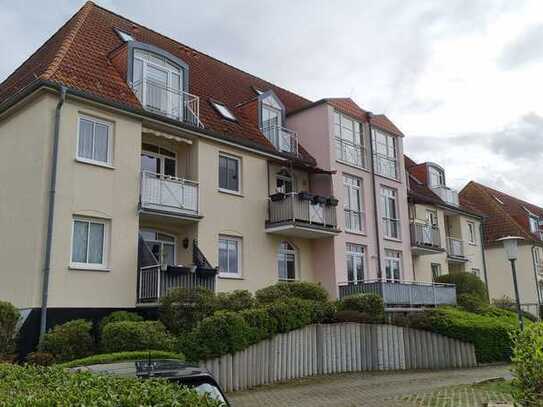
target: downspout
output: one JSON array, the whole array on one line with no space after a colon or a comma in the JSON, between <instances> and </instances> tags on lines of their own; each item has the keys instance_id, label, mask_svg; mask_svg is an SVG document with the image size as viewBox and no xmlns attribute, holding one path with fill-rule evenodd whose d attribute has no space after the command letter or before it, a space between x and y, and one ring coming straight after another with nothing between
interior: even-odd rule
<instances>
[{"instance_id":1,"label":"downspout","mask_svg":"<svg viewBox=\"0 0 543 407\"><path fill-rule=\"evenodd\" d=\"M372 191L374 208L374 216L376 241L377 253L378 277L382 277L381 250L380 238L379 231L379 218L377 202L377 198L375 170L374 158L373 145L373 141L371 121L373 115L371 112L367 112L368 118L369 140L369 145L371 172L372 185L373 185Z\"/></svg>"},{"instance_id":2,"label":"downspout","mask_svg":"<svg viewBox=\"0 0 543 407\"><path fill-rule=\"evenodd\" d=\"M66 98L66 87L62 86L60 89L60 98L55 111L52 158L48 211L48 219L46 245L43 274L42 291L42 298L40 324L40 342L46 332L47 324L47 310L50 272L51 263L52 241L54 221L55 200L57 175L58 153L59 145L60 123L61 111Z\"/></svg>"},{"instance_id":3,"label":"downspout","mask_svg":"<svg viewBox=\"0 0 543 407\"><path fill-rule=\"evenodd\" d=\"M532 245L531 249L533 266L534 272L535 282L536 286L536 290L538 298L538 303L539 307L537 308L541 308L541 297L540 288L538 282L537 271L537 267L535 258L535 254L536 246ZM539 309L537 311L539 314Z\"/></svg>"},{"instance_id":4,"label":"downspout","mask_svg":"<svg viewBox=\"0 0 543 407\"><path fill-rule=\"evenodd\" d=\"M485 284L487 289L487 298L490 304L490 296L488 283L487 268L486 264L485 245L485 241L484 222L484 218L481 218L480 226L481 248L482 253L483 271L485 280Z\"/></svg>"}]
</instances>

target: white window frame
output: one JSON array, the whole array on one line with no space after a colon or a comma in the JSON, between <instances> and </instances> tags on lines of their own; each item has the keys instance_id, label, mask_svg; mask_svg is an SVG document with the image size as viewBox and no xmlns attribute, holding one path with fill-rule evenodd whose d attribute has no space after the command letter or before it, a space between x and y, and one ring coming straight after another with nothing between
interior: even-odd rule
<instances>
[{"instance_id":1,"label":"white window frame","mask_svg":"<svg viewBox=\"0 0 543 407\"><path fill-rule=\"evenodd\" d=\"M346 231L353 233L365 234L366 232L365 212L364 208L363 179L347 174L343 174L343 191L348 187L349 194L343 197L344 222ZM359 229L347 228L347 216L349 216L351 221L349 222L352 227L353 223L351 214L358 214L360 219ZM359 207L357 211L350 207L350 196L355 192L358 196ZM348 179L358 183L358 186L351 182L347 182Z\"/></svg>"},{"instance_id":2,"label":"white window frame","mask_svg":"<svg viewBox=\"0 0 543 407\"><path fill-rule=\"evenodd\" d=\"M217 250L218 256L218 265L220 262L220 241L224 240L237 243L237 261L238 269L236 273L231 272L227 271L226 272L219 269L219 277L224 278L232 278L237 279L242 278L242 255L243 251L242 247L243 241L242 237L220 234L217 241L218 243ZM228 259L227 260L227 264L229 264Z\"/></svg>"},{"instance_id":3,"label":"white window frame","mask_svg":"<svg viewBox=\"0 0 543 407\"><path fill-rule=\"evenodd\" d=\"M375 162L375 172L377 175L396 180L400 180L399 150L398 152L398 138L380 129L373 129L373 142ZM386 154L378 153L377 148L377 144L383 144L377 142L377 135L379 134L385 137L385 142L384 146L387 152ZM385 163L394 162L394 176L389 175L384 168L388 168L388 164L384 165L380 164L380 160L384 160ZM393 156L388 155L392 143Z\"/></svg>"},{"instance_id":4,"label":"white window frame","mask_svg":"<svg viewBox=\"0 0 543 407\"><path fill-rule=\"evenodd\" d=\"M382 216L381 216L383 228L383 235L385 239L399 240L401 239L401 235L399 205L399 201L398 190L391 188L387 186L381 185L380 193L381 199L381 206ZM387 212L388 205L388 201L391 197L384 192L389 191L393 193L394 202L394 206L396 214L396 218L391 218ZM396 221L397 226L396 228L397 232L397 236L393 236L388 233L387 221L391 224ZM391 232L392 231L393 227L390 227Z\"/></svg>"},{"instance_id":5,"label":"white window frame","mask_svg":"<svg viewBox=\"0 0 543 407\"><path fill-rule=\"evenodd\" d=\"M71 227L70 257L70 268L75 269L108 271L109 248L110 242L110 221L106 219L97 218L74 215L72 218ZM103 225L104 234L102 248L102 263L91 263L73 262L73 255L75 231L75 221L80 222L86 222L90 225L91 223ZM89 239L87 236L87 259L88 261L89 243L88 245ZM90 233L90 226L88 229L88 233Z\"/></svg>"},{"instance_id":6,"label":"white window frame","mask_svg":"<svg viewBox=\"0 0 543 407\"><path fill-rule=\"evenodd\" d=\"M165 160L168 159L175 161L175 178L177 178L178 170L178 163L177 152L174 151L168 148L165 148L161 146L148 143L158 148L158 152L155 152L148 150L143 146L140 156L146 155L154 157L161 161L161 169L160 173L155 173L160 176L171 177L165 175ZM167 151L173 155L173 157L165 154L160 153L163 150Z\"/></svg>"},{"instance_id":7,"label":"white window frame","mask_svg":"<svg viewBox=\"0 0 543 407\"><path fill-rule=\"evenodd\" d=\"M219 152L218 161L217 160L218 167L217 171L218 177L218 190L221 192L237 195L242 195L242 163L241 158L227 153ZM220 185L220 158L223 157L237 161L238 175L238 190L233 190L226 188L222 188Z\"/></svg>"},{"instance_id":8,"label":"white window frame","mask_svg":"<svg viewBox=\"0 0 543 407\"><path fill-rule=\"evenodd\" d=\"M338 111L334 111L334 135L336 146L336 161L359 168L367 169L366 147L364 141L363 125L358 121ZM358 126L358 143L352 141L344 137L343 132L342 120L346 120L351 122L351 129L355 139L357 135L356 126ZM349 161L343 157L344 145L358 151L360 155L360 161L358 162ZM338 156L338 146L340 153Z\"/></svg>"},{"instance_id":9,"label":"white window frame","mask_svg":"<svg viewBox=\"0 0 543 407\"><path fill-rule=\"evenodd\" d=\"M384 261L383 280L389 282L393 282L395 283L403 281L402 253L400 251L391 249L385 249ZM391 278L387 278L386 271L387 263L398 263L399 277L397 280L393 275Z\"/></svg>"},{"instance_id":10,"label":"white window frame","mask_svg":"<svg viewBox=\"0 0 543 407\"><path fill-rule=\"evenodd\" d=\"M443 170L439 168L433 166L429 166L428 169L430 181L430 187L437 187L441 186L444 187L446 186L445 175ZM433 176L437 179L438 183L436 184L433 183Z\"/></svg>"},{"instance_id":11,"label":"white window frame","mask_svg":"<svg viewBox=\"0 0 543 407\"><path fill-rule=\"evenodd\" d=\"M531 233L536 234L540 233L539 232L539 219L535 216L530 214L529 217L529 225ZM535 228L533 227L534 225L535 227Z\"/></svg>"},{"instance_id":12,"label":"white window frame","mask_svg":"<svg viewBox=\"0 0 543 407\"><path fill-rule=\"evenodd\" d=\"M470 221L467 222L468 232L468 243L472 245L476 245L476 232L475 223Z\"/></svg>"},{"instance_id":13,"label":"white window frame","mask_svg":"<svg viewBox=\"0 0 543 407\"><path fill-rule=\"evenodd\" d=\"M105 120L100 119L89 115L79 114L77 122L77 130L75 150L75 156L77 161L90 164L107 167L112 167L113 163L113 137L114 139L113 130L114 126L112 122ZM85 120L93 123L93 132L94 130L94 124L100 124L106 126L108 129L108 141L107 145L108 150L107 155L107 161L102 161L79 156L79 149L81 126L81 120ZM94 157L94 150L95 146L93 141L93 155Z\"/></svg>"},{"instance_id":14,"label":"white window frame","mask_svg":"<svg viewBox=\"0 0 543 407\"><path fill-rule=\"evenodd\" d=\"M433 262L430 264L431 270L432 281L435 282L436 278L442 275L443 275L442 264ZM438 266L435 268L438 270L438 274L436 277L434 274L434 266Z\"/></svg>"},{"instance_id":15,"label":"white window frame","mask_svg":"<svg viewBox=\"0 0 543 407\"><path fill-rule=\"evenodd\" d=\"M357 243L347 242L346 245L346 264L347 268L346 270L347 280L349 280L348 271L348 266L350 261L353 270L353 274L356 274L356 279L352 281L348 281L348 283L356 285L366 279L367 268L366 255L366 247ZM355 258L359 258L362 266L362 277L357 275ZM361 251L352 250L355 247L361 248Z\"/></svg>"},{"instance_id":16,"label":"white window frame","mask_svg":"<svg viewBox=\"0 0 543 407\"><path fill-rule=\"evenodd\" d=\"M152 228L142 228L141 231L146 232L151 232L155 234L155 239L147 240L143 238L144 242L160 243L161 247L161 259L154 259L160 264L164 264L162 262L163 246L166 244L173 245L173 250L174 266L177 262L177 238L175 235ZM158 234L162 235L167 236L173 239L173 242L166 241L158 239Z\"/></svg>"},{"instance_id":17,"label":"white window frame","mask_svg":"<svg viewBox=\"0 0 543 407\"><path fill-rule=\"evenodd\" d=\"M237 118L236 117L228 107L222 103L214 101L211 101L211 103L216 110L224 119L232 121L237 122Z\"/></svg>"},{"instance_id":18,"label":"white window frame","mask_svg":"<svg viewBox=\"0 0 543 407\"><path fill-rule=\"evenodd\" d=\"M282 240L279 244L279 248L277 254L278 254L276 263L277 265L277 271L278 281L295 281L299 280L298 254L298 250L296 246L292 242L288 240ZM279 259L280 261L279 254L292 254L294 257L294 275L295 273L294 279L284 278L280 278L279 267ZM293 248L288 250L282 248L282 245L284 242L289 244Z\"/></svg>"}]
</instances>

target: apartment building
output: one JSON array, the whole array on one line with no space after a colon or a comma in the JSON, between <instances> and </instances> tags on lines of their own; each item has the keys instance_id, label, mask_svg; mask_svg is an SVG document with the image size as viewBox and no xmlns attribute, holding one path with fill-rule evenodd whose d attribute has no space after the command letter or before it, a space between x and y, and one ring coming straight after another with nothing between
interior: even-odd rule
<instances>
[{"instance_id":1,"label":"apartment building","mask_svg":"<svg viewBox=\"0 0 543 407\"><path fill-rule=\"evenodd\" d=\"M543 208L534 205L471 180L460 192L460 201L469 200L480 211L486 214L484 243L487 265L488 287L491 300L495 299L499 300L505 297L511 300L515 299L511 265L507 259L503 245L498 239L508 236L515 236L523 238L519 245L519 257L517 261L517 277L520 301L526 311L538 315L543 293Z\"/></svg>"},{"instance_id":2,"label":"apartment building","mask_svg":"<svg viewBox=\"0 0 543 407\"><path fill-rule=\"evenodd\" d=\"M416 280L427 281L434 281L438 276L456 272L467 272L472 273L486 283L486 272L483 239L483 215L466 199L460 201L457 191L447 186L445 170L437 164L428 162L418 164L408 157L404 157L409 179L409 208L410 228L414 271Z\"/></svg>"}]
</instances>

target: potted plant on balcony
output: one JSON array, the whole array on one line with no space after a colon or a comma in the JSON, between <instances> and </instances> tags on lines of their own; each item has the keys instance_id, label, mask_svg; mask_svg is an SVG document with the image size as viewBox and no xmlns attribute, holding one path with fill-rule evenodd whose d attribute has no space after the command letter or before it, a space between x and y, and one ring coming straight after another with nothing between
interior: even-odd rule
<instances>
[{"instance_id":1,"label":"potted plant on balcony","mask_svg":"<svg viewBox=\"0 0 543 407\"><path fill-rule=\"evenodd\" d=\"M315 204L323 205L326 204L327 200L327 198L323 196L315 195L312 200L312 203Z\"/></svg>"},{"instance_id":2,"label":"potted plant on balcony","mask_svg":"<svg viewBox=\"0 0 543 407\"><path fill-rule=\"evenodd\" d=\"M327 198L327 202L325 203L329 206L337 207L335 206L337 206L339 202L338 199L333 196L331 196Z\"/></svg>"},{"instance_id":3,"label":"potted plant on balcony","mask_svg":"<svg viewBox=\"0 0 543 407\"><path fill-rule=\"evenodd\" d=\"M309 192L305 191L302 191L298 193L298 198L301 200L312 200L315 195Z\"/></svg>"},{"instance_id":4,"label":"potted plant on balcony","mask_svg":"<svg viewBox=\"0 0 543 407\"><path fill-rule=\"evenodd\" d=\"M270 195L270 198L272 202L275 202L284 200L286 198L286 194L282 192L278 191L280 192L276 192Z\"/></svg>"}]
</instances>

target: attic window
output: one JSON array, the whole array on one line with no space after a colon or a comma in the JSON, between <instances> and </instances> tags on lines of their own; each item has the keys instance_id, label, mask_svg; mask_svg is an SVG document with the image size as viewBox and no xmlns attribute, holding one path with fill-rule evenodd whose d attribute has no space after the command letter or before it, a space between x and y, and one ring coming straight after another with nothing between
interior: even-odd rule
<instances>
[{"instance_id":1,"label":"attic window","mask_svg":"<svg viewBox=\"0 0 543 407\"><path fill-rule=\"evenodd\" d=\"M134 41L134 38L129 34L123 31L117 29L115 30L123 42L127 42Z\"/></svg>"},{"instance_id":2,"label":"attic window","mask_svg":"<svg viewBox=\"0 0 543 407\"><path fill-rule=\"evenodd\" d=\"M504 205L503 201L499 199L499 198L494 195L493 196L493 197L496 201L502 205Z\"/></svg>"},{"instance_id":3,"label":"attic window","mask_svg":"<svg viewBox=\"0 0 543 407\"><path fill-rule=\"evenodd\" d=\"M216 110L220 113L222 117L228 120L234 121L238 121L234 115L225 105L218 102L216 102L212 101L211 103Z\"/></svg>"}]
</instances>

